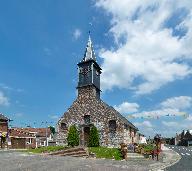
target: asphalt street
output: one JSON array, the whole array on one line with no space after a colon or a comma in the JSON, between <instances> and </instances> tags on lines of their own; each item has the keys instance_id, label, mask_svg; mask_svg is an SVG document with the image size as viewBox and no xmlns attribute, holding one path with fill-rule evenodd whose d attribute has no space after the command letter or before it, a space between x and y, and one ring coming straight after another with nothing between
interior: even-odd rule
<instances>
[{"instance_id":1,"label":"asphalt street","mask_svg":"<svg viewBox=\"0 0 192 171\"><path fill-rule=\"evenodd\" d=\"M176 146L167 146L171 149L178 153L181 157L180 161L174 165L163 170L168 171L192 171L192 147Z\"/></svg>"},{"instance_id":2,"label":"asphalt street","mask_svg":"<svg viewBox=\"0 0 192 171\"><path fill-rule=\"evenodd\" d=\"M1 151L0 149L0 171L120 171L145 171L149 170L149 165L155 161L142 160L140 161L119 161L103 159L86 159L82 158L66 157L57 156L37 155L30 155L26 153L17 152L13 151Z\"/></svg>"}]
</instances>

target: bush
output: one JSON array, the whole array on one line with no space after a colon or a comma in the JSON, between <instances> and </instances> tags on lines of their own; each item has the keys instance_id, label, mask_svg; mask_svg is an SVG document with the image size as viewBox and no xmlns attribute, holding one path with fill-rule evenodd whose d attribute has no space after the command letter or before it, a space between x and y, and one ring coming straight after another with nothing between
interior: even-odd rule
<instances>
[{"instance_id":1,"label":"bush","mask_svg":"<svg viewBox=\"0 0 192 171\"><path fill-rule=\"evenodd\" d=\"M35 149L30 149L26 150L26 152L39 153L53 152L56 151L63 150L67 148L66 146L49 146L45 147L39 147Z\"/></svg>"},{"instance_id":2,"label":"bush","mask_svg":"<svg viewBox=\"0 0 192 171\"><path fill-rule=\"evenodd\" d=\"M99 136L97 128L94 126L92 126L90 132L88 144L89 147L98 147L99 145Z\"/></svg>"},{"instance_id":3,"label":"bush","mask_svg":"<svg viewBox=\"0 0 192 171\"><path fill-rule=\"evenodd\" d=\"M121 160L123 159L120 149L116 148L99 147L98 147L89 147L89 151L90 153L94 153L95 154L97 158L103 158L110 159Z\"/></svg>"},{"instance_id":4,"label":"bush","mask_svg":"<svg viewBox=\"0 0 192 171\"><path fill-rule=\"evenodd\" d=\"M150 153L156 148L151 144L147 145L144 147L144 153Z\"/></svg>"},{"instance_id":5,"label":"bush","mask_svg":"<svg viewBox=\"0 0 192 171\"><path fill-rule=\"evenodd\" d=\"M155 148L156 147L152 144L139 144L139 145L136 149L135 151L139 153L143 153L141 154L146 153L151 153Z\"/></svg>"},{"instance_id":6,"label":"bush","mask_svg":"<svg viewBox=\"0 0 192 171\"><path fill-rule=\"evenodd\" d=\"M78 146L79 144L79 134L75 125L71 125L73 126L70 126L67 139L68 145L74 147L74 146Z\"/></svg>"}]
</instances>

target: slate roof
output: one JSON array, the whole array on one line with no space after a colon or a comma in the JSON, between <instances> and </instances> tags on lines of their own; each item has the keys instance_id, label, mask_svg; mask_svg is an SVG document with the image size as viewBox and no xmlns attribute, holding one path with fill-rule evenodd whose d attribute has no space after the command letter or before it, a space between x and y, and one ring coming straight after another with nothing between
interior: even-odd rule
<instances>
[{"instance_id":1,"label":"slate roof","mask_svg":"<svg viewBox=\"0 0 192 171\"><path fill-rule=\"evenodd\" d=\"M138 132L138 128L136 127L122 115L116 110L111 106L107 105L104 101L103 103L104 103L109 107L110 107L111 110L112 108L113 112L114 110L118 118L119 117L124 123L125 124L126 124L131 127L137 130Z\"/></svg>"},{"instance_id":2,"label":"slate roof","mask_svg":"<svg viewBox=\"0 0 192 171\"><path fill-rule=\"evenodd\" d=\"M9 120L7 117L0 113L0 120L7 121Z\"/></svg>"},{"instance_id":3,"label":"slate roof","mask_svg":"<svg viewBox=\"0 0 192 171\"><path fill-rule=\"evenodd\" d=\"M186 132L184 136L184 139L187 140L192 140L192 135L189 130L187 131Z\"/></svg>"}]
</instances>

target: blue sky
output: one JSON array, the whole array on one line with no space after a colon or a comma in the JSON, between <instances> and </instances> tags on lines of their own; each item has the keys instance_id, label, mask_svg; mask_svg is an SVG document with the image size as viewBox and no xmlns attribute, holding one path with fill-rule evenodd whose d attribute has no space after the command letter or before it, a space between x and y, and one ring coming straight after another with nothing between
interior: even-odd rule
<instances>
[{"instance_id":1,"label":"blue sky","mask_svg":"<svg viewBox=\"0 0 192 171\"><path fill-rule=\"evenodd\" d=\"M45 120L50 124L55 124L60 116L66 111L76 97L77 73L77 63L82 59L88 37L88 31L91 30L91 35L98 62L103 67L102 82L102 99L118 110L125 116L134 114L134 118L129 119L138 126L141 132L147 135L153 135L160 132L163 136L173 136L176 132L192 128L191 120L192 104L192 84L191 80L192 68L192 50L191 46L192 42L192 3L188 0L184 0L181 4L179 0L173 1L157 1L151 2L150 0L130 2L130 0L123 0L120 2L116 0L98 0L90 1L86 0L80 1L69 0L63 1L60 0L54 1L49 0L33 1L10 0L1 2L0 11L0 104L0 111L15 121L11 123L14 126L45 126ZM182 112L189 114L187 118L180 116ZM168 111L175 116L166 117ZM142 119L141 116L150 117ZM89 23L93 23L91 27Z\"/></svg>"}]
</instances>

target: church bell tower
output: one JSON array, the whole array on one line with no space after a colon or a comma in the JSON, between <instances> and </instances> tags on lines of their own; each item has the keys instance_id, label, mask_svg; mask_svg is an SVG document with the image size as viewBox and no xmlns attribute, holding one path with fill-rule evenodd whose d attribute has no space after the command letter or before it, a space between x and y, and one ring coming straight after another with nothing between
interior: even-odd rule
<instances>
[{"instance_id":1,"label":"church bell tower","mask_svg":"<svg viewBox=\"0 0 192 171\"><path fill-rule=\"evenodd\" d=\"M88 42L86 48L83 59L77 64L78 66L78 73L79 79L77 88L78 90L78 94L80 89L88 88L88 87L94 90L95 90L96 94L95 94L97 98L100 98L100 78L101 70L102 70L98 64L96 60L96 57L94 52L93 45L91 40L90 33L89 35Z\"/></svg>"}]
</instances>

